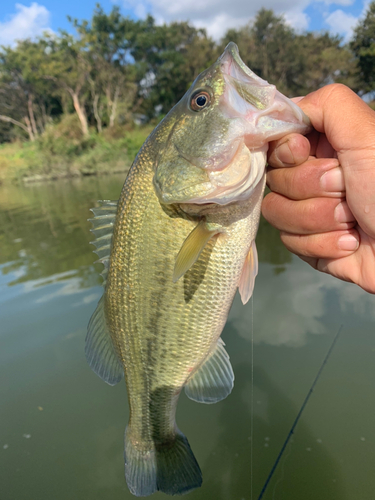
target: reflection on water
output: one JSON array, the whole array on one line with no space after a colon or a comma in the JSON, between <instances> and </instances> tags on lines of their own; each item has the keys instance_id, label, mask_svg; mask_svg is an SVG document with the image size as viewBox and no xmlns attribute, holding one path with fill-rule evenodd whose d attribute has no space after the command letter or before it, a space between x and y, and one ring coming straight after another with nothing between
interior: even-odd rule
<instances>
[{"instance_id":1,"label":"reflection on water","mask_svg":"<svg viewBox=\"0 0 375 500\"><path fill-rule=\"evenodd\" d=\"M236 375L235 387L230 397L215 405L199 405L181 396L177 414L179 426L187 436L203 471L204 481L202 488L189 494L190 500L248 500L257 498L335 334L342 323L343 331L264 497L269 500L373 500L375 488L375 441L373 429L375 367L374 298L352 286L316 272L287 252L279 241L277 233L262 220L257 241L260 263L254 298L245 308L236 297L223 335ZM123 476L123 435L128 413L124 383L110 388L91 372L84 359L83 350L86 324L102 292L90 241L88 211L97 199L117 199L122 185L122 176L112 176L21 187L0 187L0 468L0 500L132 499ZM251 358L251 337L254 336L254 382L252 411ZM253 437L251 441L251 421L253 417Z\"/></svg>"}]
</instances>

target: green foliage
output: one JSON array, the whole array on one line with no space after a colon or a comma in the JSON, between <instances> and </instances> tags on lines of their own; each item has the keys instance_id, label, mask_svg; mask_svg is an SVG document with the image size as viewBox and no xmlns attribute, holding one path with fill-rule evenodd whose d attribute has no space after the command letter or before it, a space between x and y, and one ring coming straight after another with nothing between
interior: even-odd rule
<instances>
[{"instance_id":1,"label":"green foliage","mask_svg":"<svg viewBox=\"0 0 375 500\"><path fill-rule=\"evenodd\" d=\"M5 117L10 117L13 121L23 132L22 136L33 140L42 133L53 115L61 113L61 107L51 86L42 76L42 69L44 65L48 38L44 38L36 42L25 40L19 41L16 48L3 47L0 53L0 114L3 121Z\"/></svg>"},{"instance_id":2,"label":"green foliage","mask_svg":"<svg viewBox=\"0 0 375 500\"><path fill-rule=\"evenodd\" d=\"M20 177L30 175L71 175L123 168L131 162L145 137L144 129L137 129L135 122L155 125L183 95L199 73L215 61L229 41L237 42L244 62L261 77L276 85L279 90L288 96L303 95L329 83L340 82L348 85L360 94L375 90L375 0L369 6L366 17L357 25L351 44L345 45L340 37L324 33L298 33L286 23L284 18L265 8L260 9L252 23L242 28L229 30L220 43L215 43L203 29L198 29L186 22L175 22L158 26L150 15L140 21L124 17L117 5L107 14L98 3L90 20L69 19L76 31L74 35L62 31L56 35L46 33L37 40L23 40L13 47L0 47L0 143L17 141L18 154L12 147L0 149L0 176L5 177ZM3 174L7 168L12 174Z\"/></svg>"},{"instance_id":3,"label":"green foliage","mask_svg":"<svg viewBox=\"0 0 375 500\"><path fill-rule=\"evenodd\" d=\"M186 22L174 22L168 25L157 26L153 18L149 15L146 20L140 23L138 31L135 37L132 53L137 65L139 87L138 94L142 101L141 110L150 117L155 116L155 109L162 113L167 113L170 109L185 93L198 74L215 61L219 54L218 49L215 44L206 34L205 30L192 27Z\"/></svg>"},{"instance_id":4,"label":"green foliage","mask_svg":"<svg viewBox=\"0 0 375 500\"><path fill-rule=\"evenodd\" d=\"M357 60L357 64L359 81L359 90L363 93L370 92L375 90L375 0L369 4L368 10L364 19L360 21L358 25L355 29L353 38L350 44L350 46Z\"/></svg>"},{"instance_id":5,"label":"green foliage","mask_svg":"<svg viewBox=\"0 0 375 500\"><path fill-rule=\"evenodd\" d=\"M328 83L339 82L351 85L354 82L350 79L354 72L353 56L339 37L324 33L311 33L297 34L286 22L283 16L276 16L272 10L260 9L253 23L238 30L230 29L222 40L221 51L230 40L235 41L239 47L241 55L245 63L257 74L277 87L283 93L288 96L304 95Z\"/></svg>"},{"instance_id":6,"label":"green foliage","mask_svg":"<svg viewBox=\"0 0 375 500\"><path fill-rule=\"evenodd\" d=\"M48 127L43 135L34 142L22 142L0 145L0 179L18 180L26 177L38 179L44 179L118 172L126 172L129 168L142 144L152 130L153 126L137 127L130 130L126 127L117 126L117 132L113 138L110 134L97 134L94 130L86 137L82 132L78 119L75 115L66 115L58 125Z\"/></svg>"}]
</instances>

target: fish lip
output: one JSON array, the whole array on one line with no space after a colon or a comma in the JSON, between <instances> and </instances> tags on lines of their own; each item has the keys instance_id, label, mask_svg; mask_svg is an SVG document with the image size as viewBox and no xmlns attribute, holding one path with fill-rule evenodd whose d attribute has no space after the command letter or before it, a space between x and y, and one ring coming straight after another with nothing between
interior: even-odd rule
<instances>
[{"instance_id":1,"label":"fish lip","mask_svg":"<svg viewBox=\"0 0 375 500\"><path fill-rule=\"evenodd\" d=\"M219 59L221 63L221 69L224 75L239 80L238 76L243 77L244 83L249 83L249 78L258 84L265 86L269 86L270 84L261 78L252 71L243 61L240 56L238 46L234 42L230 42L226 47L223 53ZM239 70L239 73L235 70Z\"/></svg>"},{"instance_id":2,"label":"fish lip","mask_svg":"<svg viewBox=\"0 0 375 500\"><path fill-rule=\"evenodd\" d=\"M275 85L270 84L254 73L243 61L240 56L238 48L234 42L230 42L219 59L221 62L221 69L225 79L228 84L232 83L238 93L237 86L252 88L257 90L252 99L245 95L240 94L250 108L257 113L259 119L269 113L275 105L276 100L287 102L290 110L296 120L304 125L304 129L300 133L306 134L312 130L311 122L308 116L303 112L299 106L288 99L282 94L278 92ZM230 105L226 108L232 112L236 112ZM242 118L247 119L246 112Z\"/></svg>"},{"instance_id":3,"label":"fish lip","mask_svg":"<svg viewBox=\"0 0 375 500\"><path fill-rule=\"evenodd\" d=\"M238 68L242 70L247 76L253 77L254 74L243 61L240 56L238 46L233 42L229 42L219 60L221 61L222 67L223 72L229 76L232 76L230 72L231 71L226 71L226 66L230 65L229 66L229 70L233 63L237 64Z\"/></svg>"}]
</instances>

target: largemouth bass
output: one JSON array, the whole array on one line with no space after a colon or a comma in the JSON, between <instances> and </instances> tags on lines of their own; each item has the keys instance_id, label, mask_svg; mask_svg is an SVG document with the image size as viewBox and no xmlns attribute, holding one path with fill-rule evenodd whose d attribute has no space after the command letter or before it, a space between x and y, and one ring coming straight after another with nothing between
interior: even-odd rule
<instances>
[{"instance_id":1,"label":"largemouth bass","mask_svg":"<svg viewBox=\"0 0 375 500\"><path fill-rule=\"evenodd\" d=\"M105 291L89 323L86 341L86 355L91 368L110 385L116 384L125 375L131 417L125 432L125 477L131 493L138 496L147 496L158 490L171 495L185 493L201 485L201 471L186 438L176 425L175 414L179 394L184 387L189 398L202 403L214 403L225 398L232 391L234 374L221 336L237 287L245 304L250 298L258 268L255 242L265 181L267 143L290 132L306 133L310 123L300 108L252 72L241 60L236 44L230 43L218 61L198 76L186 94L149 136L137 156L128 175L118 202L105 202L93 212L96 251L104 265Z\"/></svg>"}]
</instances>

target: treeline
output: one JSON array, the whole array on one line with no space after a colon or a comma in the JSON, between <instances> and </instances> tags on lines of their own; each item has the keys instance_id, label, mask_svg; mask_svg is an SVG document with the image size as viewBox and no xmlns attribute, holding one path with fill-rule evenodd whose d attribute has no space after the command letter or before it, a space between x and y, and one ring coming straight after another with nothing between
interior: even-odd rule
<instances>
[{"instance_id":1,"label":"treeline","mask_svg":"<svg viewBox=\"0 0 375 500\"><path fill-rule=\"evenodd\" d=\"M276 16L271 10L261 9L252 23L240 29L230 29L219 43L212 40L203 29L198 29L185 22L176 22L158 26L150 15L145 20L135 20L122 16L117 6L107 15L98 4L90 21L68 18L75 29L75 36L63 31L56 35L47 33L35 41L22 39L13 47L1 47L0 52L0 142L9 142L17 138L27 138L33 142L45 132L46 127L63 116L75 114L78 118L82 135L87 137L94 128L100 134L106 129L156 119L166 113L186 91L196 76L216 59L230 40L238 44L241 56L247 65L261 77L276 85L280 91L289 96L303 95L328 83L343 82L361 95L375 90L375 0L369 6L366 17L358 23L350 43L344 44L341 38L325 32L298 33L288 25L282 16Z\"/></svg>"}]
</instances>

